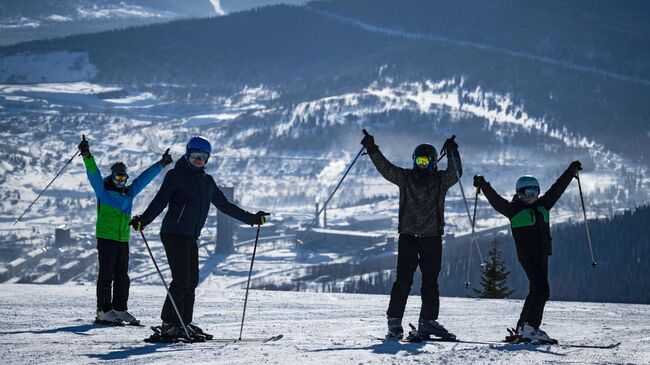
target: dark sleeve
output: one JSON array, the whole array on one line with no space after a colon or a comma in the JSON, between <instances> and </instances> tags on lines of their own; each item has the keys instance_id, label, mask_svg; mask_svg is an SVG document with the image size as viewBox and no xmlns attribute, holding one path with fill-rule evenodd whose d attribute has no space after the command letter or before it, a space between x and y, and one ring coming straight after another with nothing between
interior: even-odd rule
<instances>
[{"instance_id":1,"label":"dark sleeve","mask_svg":"<svg viewBox=\"0 0 650 365\"><path fill-rule=\"evenodd\" d=\"M146 225L150 224L166 207L176 189L176 185L174 182L174 170L170 170L166 175L159 190L144 212L141 216L143 223Z\"/></svg>"},{"instance_id":2,"label":"dark sleeve","mask_svg":"<svg viewBox=\"0 0 650 365\"><path fill-rule=\"evenodd\" d=\"M457 177L456 172L452 158L452 154L450 152L447 156L447 168L443 171L441 175L442 181L442 185L447 189L452 186L458 182L458 176L462 177L462 165L459 153L457 150L452 152L456 162L458 170L458 175Z\"/></svg>"},{"instance_id":3,"label":"dark sleeve","mask_svg":"<svg viewBox=\"0 0 650 365\"><path fill-rule=\"evenodd\" d=\"M244 223L249 224L255 224L255 215L251 213L244 210L228 200L221 190L217 187L213 180L212 182L214 185L214 191L211 198L211 202L222 212Z\"/></svg>"},{"instance_id":4,"label":"dark sleeve","mask_svg":"<svg viewBox=\"0 0 650 365\"><path fill-rule=\"evenodd\" d=\"M371 160L380 174L387 180L397 185L400 185L406 172L403 168L396 166L389 161L378 148L376 150L369 154Z\"/></svg>"},{"instance_id":5,"label":"dark sleeve","mask_svg":"<svg viewBox=\"0 0 650 365\"><path fill-rule=\"evenodd\" d=\"M486 197L491 206L497 211L508 218L511 218L510 202L509 202L498 194L491 186L489 182L479 187Z\"/></svg>"},{"instance_id":6,"label":"dark sleeve","mask_svg":"<svg viewBox=\"0 0 650 365\"><path fill-rule=\"evenodd\" d=\"M570 183L574 177L574 171L569 167L556 181L549 189L540 199L542 199L547 209L550 210L556 203L567 188Z\"/></svg>"}]
</instances>

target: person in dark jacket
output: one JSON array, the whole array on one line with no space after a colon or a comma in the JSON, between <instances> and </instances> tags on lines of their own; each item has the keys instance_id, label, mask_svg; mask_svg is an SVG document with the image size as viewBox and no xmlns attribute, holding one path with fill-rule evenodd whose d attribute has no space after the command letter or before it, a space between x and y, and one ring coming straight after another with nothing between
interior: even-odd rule
<instances>
[{"instance_id":1,"label":"person in dark jacket","mask_svg":"<svg viewBox=\"0 0 650 365\"><path fill-rule=\"evenodd\" d=\"M96 322L103 324L114 324L125 322L134 325L140 324L138 320L126 310L129 295L130 279L128 274L130 229L128 224L131 218L132 205L135 198L172 160L167 150L160 160L145 170L128 185L127 166L122 162L116 162L111 167L111 174L103 178L94 158L90 152L89 143L84 136L78 147L82 156L88 178L97 198L97 211L96 232L99 267L96 292L97 298L97 309Z\"/></svg>"},{"instance_id":2,"label":"person in dark jacket","mask_svg":"<svg viewBox=\"0 0 650 365\"><path fill-rule=\"evenodd\" d=\"M484 194L493 208L510 220L512 234L515 242L518 259L529 280L529 293L525 300L517 325L517 336L525 340L540 341L551 341L550 337L540 328L545 304L551 294L548 279L548 258L552 253L549 213L583 165L578 161L574 161L549 189L543 196L539 197L540 189L538 180L532 176L527 175L519 178L516 183L516 194L510 202L500 196L482 176L478 175L474 176L474 186L480 189Z\"/></svg>"},{"instance_id":3,"label":"person in dark jacket","mask_svg":"<svg viewBox=\"0 0 650 365\"><path fill-rule=\"evenodd\" d=\"M439 300L438 277L441 268L442 238L444 231L444 209L446 193L458 180L451 158L452 153L455 158L459 175L463 175L457 143L452 139L448 139L442 148L447 151L448 164L446 170L437 170L437 152L431 144L418 145L412 156L414 166L408 169L395 166L387 160L375 143L373 136L366 134L361 143L365 148L377 170L385 179L397 185L400 191L399 210L397 275L391 291L390 302L387 312L388 330L387 339L401 339L403 335L402 321L415 270L419 267L422 274L421 298L422 303L418 325L418 336L425 337L432 336L450 338L455 337L437 322L439 311Z\"/></svg>"},{"instance_id":4,"label":"person in dark jacket","mask_svg":"<svg viewBox=\"0 0 650 365\"><path fill-rule=\"evenodd\" d=\"M192 323L195 293L199 278L197 241L207 218L211 202L221 211L247 224L254 225L265 224L268 213L261 211L253 214L246 211L229 201L216 184L212 176L205 172L205 165L210 157L211 145L207 139L198 136L190 139L186 147L186 153L166 175L160 189L143 214L132 219L130 223L137 231L141 230L158 216L164 208L168 207L161 226L160 235L167 257L172 274L172 280L169 290L181 314L184 323L190 332L199 335L203 334L202 329ZM185 335L178 317L168 296L163 306L161 316L162 322L161 335L172 338Z\"/></svg>"}]
</instances>

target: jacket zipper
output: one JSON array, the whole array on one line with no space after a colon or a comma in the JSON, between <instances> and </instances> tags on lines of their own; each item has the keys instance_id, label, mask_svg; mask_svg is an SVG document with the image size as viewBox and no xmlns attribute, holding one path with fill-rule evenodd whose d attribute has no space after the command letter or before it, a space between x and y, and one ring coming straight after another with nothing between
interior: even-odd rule
<instances>
[{"instance_id":1,"label":"jacket zipper","mask_svg":"<svg viewBox=\"0 0 650 365\"><path fill-rule=\"evenodd\" d=\"M182 209L177 220L177 224L179 223L184 211L186 205L183 205Z\"/></svg>"}]
</instances>

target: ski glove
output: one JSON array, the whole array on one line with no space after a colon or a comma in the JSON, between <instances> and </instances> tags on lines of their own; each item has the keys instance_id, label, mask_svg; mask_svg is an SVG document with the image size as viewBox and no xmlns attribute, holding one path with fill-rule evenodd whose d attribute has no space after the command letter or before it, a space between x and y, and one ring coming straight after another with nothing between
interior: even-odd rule
<instances>
[{"instance_id":1,"label":"ski glove","mask_svg":"<svg viewBox=\"0 0 650 365\"><path fill-rule=\"evenodd\" d=\"M475 175L473 178L473 186L478 188L480 189L487 184L487 182L483 176L479 175Z\"/></svg>"},{"instance_id":2,"label":"ski glove","mask_svg":"<svg viewBox=\"0 0 650 365\"><path fill-rule=\"evenodd\" d=\"M580 161L576 160L577 161L573 161L570 165L569 167L573 172L575 176L578 170L579 171L583 169Z\"/></svg>"},{"instance_id":3,"label":"ski glove","mask_svg":"<svg viewBox=\"0 0 650 365\"><path fill-rule=\"evenodd\" d=\"M362 139L361 143L366 149L367 153L373 153L377 151L378 150L378 146L376 145L374 141L374 137L371 135L366 133L363 139Z\"/></svg>"},{"instance_id":4,"label":"ski glove","mask_svg":"<svg viewBox=\"0 0 650 365\"><path fill-rule=\"evenodd\" d=\"M254 215L254 223L251 225L262 225L266 223L266 216L268 216L271 214L260 210L256 213Z\"/></svg>"},{"instance_id":5,"label":"ski glove","mask_svg":"<svg viewBox=\"0 0 650 365\"><path fill-rule=\"evenodd\" d=\"M145 228L146 224L143 223L142 220L141 216L137 215L133 217L129 223L129 225L133 227L136 231L141 231Z\"/></svg>"},{"instance_id":6,"label":"ski glove","mask_svg":"<svg viewBox=\"0 0 650 365\"><path fill-rule=\"evenodd\" d=\"M160 161L163 166L164 167L168 165L174 161L169 153L169 147L162 156L161 161Z\"/></svg>"},{"instance_id":7,"label":"ski glove","mask_svg":"<svg viewBox=\"0 0 650 365\"><path fill-rule=\"evenodd\" d=\"M81 156L86 157L91 155L89 147L89 144L85 137L85 135L82 135L82 141L79 143L78 148L81 154Z\"/></svg>"},{"instance_id":8,"label":"ski glove","mask_svg":"<svg viewBox=\"0 0 650 365\"><path fill-rule=\"evenodd\" d=\"M444 143L442 149L444 151L451 151L456 150L458 149L458 145L453 138L448 138Z\"/></svg>"}]
</instances>

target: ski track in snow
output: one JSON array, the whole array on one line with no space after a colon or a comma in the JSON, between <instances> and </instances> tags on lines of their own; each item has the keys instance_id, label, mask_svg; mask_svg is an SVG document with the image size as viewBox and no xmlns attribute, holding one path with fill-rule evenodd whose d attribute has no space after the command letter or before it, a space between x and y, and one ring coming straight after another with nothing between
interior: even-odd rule
<instances>
[{"instance_id":1,"label":"ski track in snow","mask_svg":"<svg viewBox=\"0 0 650 365\"><path fill-rule=\"evenodd\" d=\"M367 31L405 38L441 43L450 44L463 47L475 48L480 50L493 51L512 56L562 67L582 72L591 73L627 82L639 83L646 86L650 86L650 80L625 75L593 67L586 66L548 57L539 56L523 52L489 45L481 43L419 33L409 32L378 26L356 19L325 11L307 6L305 8L318 14L338 20L342 22L356 26Z\"/></svg>"},{"instance_id":2,"label":"ski track in snow","mask_svg":"<svg viewBox=\"0 0 650 365\"><path fill-rule=\"evenodd\" d=\"M103 327L92 324L94 313L95 287L91 285L66 285L62 286L1 284L0 303L3 314L0 324L0 362L4 364L44 363L77 364L111 363L116 364L183 363L250 364L376 364L394 363L405 364L437 363L442 364L564 364L568 363L595 364L615 363L646 364L650 363L650 339L645 333L650 325L650 306L598 303L548 302L543 326L551 335L566 343L604 344L622 341L620 348L610 350L569 348L560 346L504 345L488 345L457 343L408 344L373 340L385 332L385 311L388 295L333 294L292 292L251 291L243 338L285 335L280 341L266 344L254 343L227 344L212 342L189 344L149 344L141 341L152 333L147 326L159 324L158 316L165 293L163 286L131 286L130 311L140 318L145 327ZM506 327L513 326L522 304L519 300L486 300L442 297L440 322L464 340L499 341L505 334ZM218 337L238 337L245 290L221 290L209 285L201 285L196 303L195 322ZM410 297L404 324L416 321L420 302L418 297Z\"/></svg>"}]
</instances>

